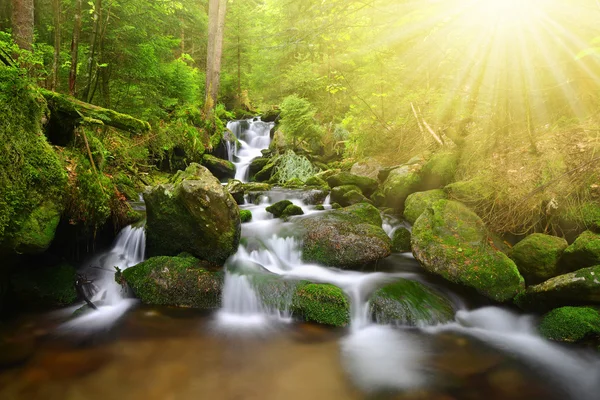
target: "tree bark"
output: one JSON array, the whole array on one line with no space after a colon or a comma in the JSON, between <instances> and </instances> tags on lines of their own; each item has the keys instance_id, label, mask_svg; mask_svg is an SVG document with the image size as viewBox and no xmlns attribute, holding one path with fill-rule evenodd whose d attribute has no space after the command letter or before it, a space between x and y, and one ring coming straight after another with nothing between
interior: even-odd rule
<instances>
[{"instance_id":1,"label":"tree bark","mask_svg":"<svg viewBox=\"0 0 600 400\"><path fill-rule=\"evenodd\" d=\"M227 0L209 0L209 23L206 77L205 100L205 111L209 111L213 109L217 101L220 79L221 58L223 46L223 39Z\"/></svg>"},{"instance_id":2,"label":"tree bark","mask_svg":"<svg viewBox=\"0 0 600 400\"><path fill-rule=\"evenodd\" d=\"M34 0L12 0L12 15L13 35L16 43L21 49L32 50L34 29Z\"/></svg>"},{"instance_id":3,"label":"tree bark","mask_svg":"<svg viewBox=\"0 0 600 400\"><path fill-rule=\"evenodd\" d=\"M90 42L90 46L87 63L86 74L86 85L82 94L82 99L87 102L92 101L89 97L90 91L91 91L95 73L95 57L98 38L100 32L101 14L102 0L96 0L94 5L93 16L93 27Z\"/></svg>"},{"instance_id":4,"label":"tree bark","mask_svg":"<svg viewBox=\"0 0 600 400\"><path fill-rule=\"evenodd\" d=\"M71 63L69 77L69 94L72 96L76 96L76 82L77 76L78 56L79 40L81 29L81 16L82 0L76 0L73 34L71 44Z\"/></svg>"},{"instance_id":5,"label":"tree bark","mask_svg":"<svg viewBox=\"0 0 600 400\"><path fill-rule=\"evenodd\" d=\"M60 32L61 20L61 13L60 0L53 0L52 4L53 8L54 18L54 52L52 74L51 90L58 90L58 74L60 62L60 58L61 36Z\"/></svg>"}]
</instances>

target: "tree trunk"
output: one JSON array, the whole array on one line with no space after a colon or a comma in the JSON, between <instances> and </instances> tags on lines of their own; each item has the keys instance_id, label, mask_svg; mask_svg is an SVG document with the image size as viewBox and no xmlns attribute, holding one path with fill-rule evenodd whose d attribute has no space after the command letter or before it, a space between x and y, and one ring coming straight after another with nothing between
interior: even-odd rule
<instances>
[{"instance_id":1,"label":"tree trunk","mask_svg":"<svg viewBox=\"0 0 600 400\"><path fill-rule=\"evenodd\" d=\"M60 32L61 22L61 13L60 0L53 0L52 4L53 8L54 18L54 52L52 74L51 90L57 91L58 87L58 73L60 62L60 58L61 36Z\"/></svg>"},{"instance_id":2,"label":"tree trunk","mask_svg":"<svg viewBox=\"0 0 600 400\"><path fill-rule=\"evenodd\" d=\"M76 80L77 76L78 56L79 39L81 30L81 16L82 0L76 0L73 34L71 45L71 64L69 76L69 94L72 96L76 96Z\"/></svg>"},{"instance_id":3,"label":"tree trunk","mask_svg":"<svg viewBox=\"0 0 600 400\"><path fill-rule=\"evenodd\" d=\"M16 43L21 49L32 50L34 29L34 0L12 0L12 15L13 35Z\"/></svg>"},{"instance_id":4,"label":"tree trunk","mask_svg":"<svg viewBox=\"0 0 600 400\"><path fill-rule=\"evenodd\" d=\"M205 111L207 112L213 109L217 101L220 79L221 58L223 46L223 38L225 21L226 7L227 0L209 0L209 23L206 77L205 102Z\"/></svg>"},{"instance_id":5,"label":"tree trunk","mask_svg":"<svg viewBox=\"0 0 600 400\"><path fill-rule=\"evenodd\" d=\"M94 5L93 16L93 26L87 63L86 74L86 85L82 94L82 99L87 102L92 101L89 97L90 91L91 91L95 73L95 57L98 38L100 31L101 15L102 0L96 0Z\"/></svg>"}]
</instances>

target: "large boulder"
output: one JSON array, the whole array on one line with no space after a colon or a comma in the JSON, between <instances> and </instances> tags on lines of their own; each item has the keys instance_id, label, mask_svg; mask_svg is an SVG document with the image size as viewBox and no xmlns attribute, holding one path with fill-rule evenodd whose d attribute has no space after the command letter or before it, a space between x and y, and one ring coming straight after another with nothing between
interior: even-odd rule
<instances>
[{"instance_id":1,"label":"large boulder","mask_svg":"<svg viewBox=\"0 0 600 400\"><path fill-rule=\"evenodd\" d=\"M352 204L347 204L345 197L347 193L354 192L361 193L360 188L355 185L344 185L342 186L337 186L331 190L331 201L339 204L343 206L347 206Z\"/></svg>"},{"instance_id":2,"label":"large boulder","mask_svg":"<svg viewBox=\"0 0 600 400\"><path fill-rule=\"evenodd\" d=\"M354 185L360 188L361 192L366 196L370 196L377 189L378 185L377 180L368 177L355 175L348 172L343 171L328 177L326 180L330 187L334 188L339 186Z\"/></svg>"},{"instance_id":3,"label":"large boulder","mask_svg":"<svg viewBox=\"0 0 600 400\"><path fill-rule=\"evenodd\" d=\"M41 253L48 249L54 238L61 214L61 208L57 206L51 201L48 201L34 209L27 217L13 237L12 245L15 252L21 254L36 254Z\"/></svg>"},{"instance_id":4,"label":"large boulder","mask_svg":"<svg viewBox=\"0 0 600 400\"><path fill-rule=\"evenodd\" d=\"M524 294L518 296L515 301L520 307L526 310L545 310L561 306L572 305L600 304L600 265L598 265L555 277L537 285L529 286Z\"/></svg>"},{"instance_id":5,"label":"large boulder","mask_svg":"<svg viewBox=\"0 0 600 400\"><path fill-rule=\"evenodd\" d=\"M524 281L513 261L490 244L490 236L481 219L474 213L461 203L447 200L440 200L427 209L417 220L413 226L411 242L413 254L425 269L455 283L473 288L481 294L498 302L509 301L524 290Z\"/></svg>"},{"instance_id":6,"label":"large boulder","mask_svg":"<svg viewBox=\"0 0 600 400\"><path fill-rule=\"evenodd\" d=\"M202 160L203 165L216 177L221 180L226 180L230 178L234 178L236 169L234 164L227 160L222 159L209 154L204 154Z\"/></svg>"},{"instance_id":7,"label":"large boulder","mask_svg":"<svg viewBox=\"0 0 600 400\"><path fill-rule=\"evenodd\" d=\"M420 169L420 164L415 164L413 165L404 165L391 171L390 172L382 187L382 191L384 199L384 204L388 207L395 209L397 212L402 213L404 209L404 203L409 195L418 190L421 180L419 173Z\"/></svg>"},{"instance_id":8,"label":"large boulder","mask_svg":"<svg viewBox=\"0 0 600 400\"><path fill-rule=\"evenodd\" d=\"M307 283L298 286L292 300L292 312L305 320L322 324L335 326L339 327L348 325L350 321L350 309L349 302L342 290L335 286L328 284L317 284Z\"/></svg>"},{"instance_id":9,"label":"large boulder","mask_svg":"<svg viewBox=\"0 0 600 400\"><path fill-rule=\"evenodd\" d=\"M221 266L229 256L237 251L241 230L239 210L235 200L213 175L203 166L193 163L183 172L178 172L169 184L158 185L145 192L144 197L146 203L147 223L146 227L147 237L147 251L150 256L164 255L171 256L184 252Z\"/></svg>"},{"instance_id":10,"label":"large boulder","mask_svg":"<svg viewBox=\"0 0 600 400\"><path fill-rule=\"evenodd\" d=\"M458 165L459 157L458 153L446 151L442 151L431 156L424 164L421 173L422 187L425 189L436 189L441 188L451 183L454 179Z\"/></svg>"},{"instance_id":11,"label":"large boulder","mask_svg":"<svg viewBox=\"0 0 600 400\"><path fill-rule=\"evenodd\" d=\"M446 193L440 189L431 190L422 192L416 192L411 194L406 198L404 212L404 216L405 220L412 224L416 221L421 214L429 207L436 202L443 199L447 199Z\"/></svg>"},{"instance_id":12,"label":"large boulder","mask_svg":"<svg viewBox=\"0 0 600 400\"><path fill-rule=\"evenodd\" d=\"M565 342L579 342L589 338L600 339L600 314L597 309L590 307L562 307L548 312L542 319L539 328L541 334L545 337L550 340Z\"/></svg>"},{"instance_id":13,"label":"large boulder","mask_svg":"<svg viewBox=\"0 0 600 400\"><path fill-rule=\"evenodd\" d=\"M221 292L224 280L223 271L213 272L214 265L206 261L202 261L188 255L182 255L177 257L153 257L135 266L124 270L116 276L117 281L127 283L131 288L136 296L145 304L163 305L198 308L203 309L214 309L220 307L221 301Z\"/></svg>"},{"instance_id":14,"label":"large boulder","mask_svg":"<svg viewBox=\"0 0 600 400\"><path fill-rule=\"evenodd\" d=\"M392 237L392 250L395 252L409 252L411 249L411 232L405 227L399 227L394 230Z\"/></svg>"},{"instance_id":15,"label":"large boulder","mask_svg":"<svg viewBox=\"0 0 600 400\"><path fill-rule=\"evenodd\" d=\"M600 265L600 234L597 234L590 231L585 231L575 240L573 244L569 246L565 249L561 259L561 264L565 271L569 272L596 265Z\"/></svg>"},{"instance_id":16,"label":"large boulder","mask_svg":"<svg viewBox=\"0 0 600 400\"><path fill-rule=\"evenodd\" d=\"M385 286L374 293L369 300L376 319L380 323L389 324L391 323L416 326L437 324L452 321L455 311L451 302L439 292L419 282L405 279L401 279L397 282Z\"/></svg>"},{"instance_id":17,"label":"large boulder","mask_svg":"<svg viewBox=\"0 0 600 400\"><path fill-rule=\"evenodd\" d=\"M311 215L300 220L299 224L303 229L303 260L310 262L315 262L325 265L346 268L360 267L386 257L391 253L391 241L381 227L381 218L378 210L370 204L362 203L347 208Z\"/></svg>"},{"instance_id":18,"label":"large boulder","mask_svg":"<svg viewBox=\"0 0 600 400\"><path fill-rule=\"evenodd\" d=\"M369 158L362 161L353 164L350 170L350 173L357 176L367 177L377 181L378 175L381 169L382 169L382 165L374 159Z\"/></svg>"},{"instance_id":19,"label":"large boulder","mask_svg":"<svg viewBox=\"0 0 600 400\"><path fill-rule=\"evenodd\" d=\"M516 264L528 285L537 284L545 281L560 274L559 260L564 250L567 248L568 244L565 239L553 236L537 233L528 236L514 246L511 253L511 257Z\"/></svg>"}]
</instances>

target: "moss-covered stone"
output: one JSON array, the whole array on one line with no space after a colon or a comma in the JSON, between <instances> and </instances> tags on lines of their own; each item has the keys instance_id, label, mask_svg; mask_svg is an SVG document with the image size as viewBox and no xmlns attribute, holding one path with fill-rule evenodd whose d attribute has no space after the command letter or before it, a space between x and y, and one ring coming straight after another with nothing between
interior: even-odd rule
<instances>
[{"instance_id":1,"label":"moss-covered stone","mask_svg":"<svg viewBox=\"0 0 600 400\"><path fill-rule=\"evenodd\" d=\"M283 211L280 217L286 219L292 216L294 216L303 215L304 213L301 207L297 206L298 205L291 204L286 207Z\"/></svg>"},{"instance_id":2,"label":"moss-covered stone","mask_svg":"<svg viewBox=\"0 0 600 400\"><path fill-rule=\"evenodd\" d=\"M373 311L378 322L386 324L392 323L417 326L443 323L452 320L454 316L454 310L452 304L448 299L438 292L419 282L405 279L402 279L395 283L387 285L375 292L369 300Z\"/></svg>"},{"instance_id":3,"label":"moss-covered stone","mask_svg":"<svg viewBox=\"0 0 600 400\"><path fill-rule=\"evenodd\" d=\"M325 210L325 206L322 204L317 205L315 206L315 210L320 211L321 211Z\"/></svg>"},{"instance_id":4,"label":"moss-covered stone","mask_svg":"<svg viewBox=\"0 0 600 400\"><path fill-rule=\"evenodd\" d=\"M398 227L394 232L392 236L392 251L397 252L407 252L411 251L411 232L407 228L403 227Z\"/></svg>"},{"instance_id":5,"label":"moss-covered stone","mask_svg":"<svg viewBox=\"0 0 600 400\"><path fill-rule=\"evenodd\" d=\"M240 218L242 223L248 222L252 220L252 214L250 210L240 210Z\"/></svg>"},{"instance_id":6,"label":"moss-covered stone","mask_svg":"<svg viewBox=\"0 0 600 400\"><path fill-rule=\"evenodd\" d=\"M60 207L49 201L34 209L29 215L13 238L13 248L17 253L34 254L43 252L48 249L54 238L57 226L60 220Z\"/></svg>"},{"instance_id":7,"label":"moss-covered stone","mask_svg":"<svg viewBox=\"0 0 600 400\"><path fill-rule=\"evenodd\" d=\"M352 205L362 203L367 203L372 204L372 201L367 198L359 191L355 190L351 190L344 194L343 199L343 204L348 205Z\"/></svg>"},{"instance_id":8,"label":"moss-covered stone","mask_svg":"<svg viewBox=\"0 0 600 400\"><path fill-rule=\"evenodd\" d=\"M367 177L377 181L378 175L380 171L383 167L379 162L372 158L363 159L363 160L352 165L350 173L357 176Z\"/></svg>"},{"instance_id":9,"label":"moss-covered stone","mask_svg":"<svg viewBox=\"0 0 600 400\"><path fill-rule=\"evenodd\" d=\"M451 183L454 179L458 165L459 157L458 153L446 151L442 151L431 156L425 163L421 171L421 184L424 189L436 189L441 188Z\"/></svg>"},{"instance_id":10,"label":"moss-covered stone","mask_svg":"<svg viewBox=\"0 0 600 400\"><path fill-rule=\"evenodd\" d=\"M305 320L327 325L339 327L348 325L350 321L349 302L342 290L335 286L328 284L305 284L299 286L294 294L292 302L292 312Z\"/></svg>"},{"instance_id":11,"label":"moss-covered stone","mask_svg":"<svg viewBox=\"0 0 600 400\"><path fill-rule=\"evenodd\" d=\"M351 185L357 186L364 195L369 196L376 190L378 186L378 182L374 179L363 176L360 176L352 174L351 173L342 171L334 175L328 177L326 180L329 186L333 188L340 186L344 186Z\"/></svg>"},{"instance_id":12,"label":"moss-covered stone","mask_svg":"<svg viewBox=\"0 0 600 400\"><path fill-rule=\"evenodd\" d=\"M495 195L495 190L492 182L483 177L477 177L470 180L454 182L448 185L444 188L445 192L448 194L448 198L462 203L476 210L487 208L489 204L491 204Z\"/></svg>"},{"instance_id":13,"label":"moss-covered stone","mask_svg":"<svg viewBox=\"0 0 600 400\"><path fill-rule=\"evenodd\" d=\"M560 262L565 271L573 271L600 264L600 234L597 234L590 231L585 231L577 238L573 244L567 247L564 251Z\"/></svg>"},{"instance_id":14,"label":"moss-covered stone","mask_svg":"<svg viewBox=\"0 0 600 400\"><path fill-rule=\"evenodd\" d=\"M388 256L391 252L391 241L381 227L381 217L378 210L369 204L362 203L347 208L309 216L298 222L303 229L303 260L310 262L315 262L330 266L345 268L350 268L362 266L371 263Z\"/></svg>"},{"instance_id":15,"label":"moss-covered stone","mask_svg":"<svg viewBox=\"0 0 600 400\"><path fill-rule=\"evenodd\" d=\"M334 187L331 191L331 201L339 204L343 206L347 206L352 205L347 203L347 199L345 197L346 194L350 192L356 192L361 193L359 187L354 185L346 185Z\"/></svg>"},{"instance_id":16,"label":"moss-covered stone","mask_svg":"<svg viewBox=\"0 0 600 400\"><path fill-rule=\"evenodd\" d=\"M234 178L236 169L235 165L231 162L208 154L204 154L202 158L202 162L205 167L218 179L223 180Z\"/></svg>"},{"instance_id":17,"label":"moss-covered stone","mask_svg":"<svg viewBox=\"0 0 600 400\"><path fill-rule=\"evenodd\" d=\"M245 193L252 192L263 192L270 191L272 187L271 185L267 183L256 182L252 182L250 183L244 183L243 186Z\"/></svg>"},{"instance_id":18,"label":"moss-covered stone","mask_svg":"<svg viewBox=\"0 0 600 400\"><path fill-rule=\"evenodd\" d=\"M271 158L263 157L258 157L254 159L253 159L250 164L248 168L249 168L249 173L251 177L253 176L260 171L269 163L270 159Z\"/></svg>"},{"instance_id":19,"label":"moss-covered stone","mask_svg":"<svg viewBox=\"0 0 600 400\"><path fill-rule=\"evenodd\" d=\"M406 198L404 212L404 216L405 220L412 224L413 224L426 209L439 200L446 199L447 197L446 193L440 189L421 192L416 192L411 194Z\"/></svg>"},{"instance_id":20,"label":"moss-covered stone","mask_svg":"<svg viewBox=\"0 0 600 400\"><path fill-rule=\"evenodd\" d=\"M317 176L313 176L308 178L305 182L306 186L318 188L324 190L329 190L329 186L325 180Z\"/></svg>"},{"instance_id":21,"label":"moss-covered stone","mask_svg":"<svg viewBox=\"0 0 600 400\"><path fill-rule=\"evenodd\" d=\"M283 186L285 188L293 189L298 188L300 188L304 186L304 183L298 178L292 178L284 183Z\"/></svg>"},{"instance_id":22,"label":"moss-covered stone","mask_svg":"<svg viewBox=\"0 0 600 400\"><path fill-rule=\"evenodd\" d=\"M541 321L539 328L541 334L548 339L563 342L578 342L590 337L600 338L600 314L597 309L589 307L562 307L551 311L545 315Z\"/></svg>"},{"instance_id":23,"label":"moss-covered stone","mask_svg":"<svg viewBox=\"0 0 600 400\"><path fill-rule=\"evenodd\" d=\"M220 307L221 301L221 293L224 277L223 273L210 271L214 266L208 262L199 260L190 256L185 257L153 257L133 267L127 269L122 272L122 276L125 281L132 289L135 295L145 304L165 305L206 309L214 309Z\"/></svg>"},{"instance_id":24,"label":"moss-covered stone","mask_svg":"<svg viewBox=\"0 0 600 400\"><path fill-rule=\"evenodd\" d=\"M600 265L592 267L586 268L577 271L552 278L540 284L528 287L525 293L519 296L515 299L515 303L525 310L530 310L541 311L567 305L596 304L600 304Z\"/></svg>"},{"instance_id":25,"label":"moss-covered stone","mask_svg":"<svg viewBox=\"0 0 600 400\"><path fill-rule=\"evenodd\" d=\"M518 268L528 285L540 283L556 276L560 274L559 261L563 251L567 248L568 244L565 239L553 236L536 233L528 236L514 246L511 253L511 257L515 262Z\"/></svg>"},{"instance_id":26,"label":"moss-covered stone","mask_svg":"<svg viewBox=\"0 0 600 400\"><path fill-rule=\"evenodd\" d=\"M386 198L384 204L388 207L395 209L397 212L402 213L404 209L404 204L407 197L412 193L418 190L421 180L419 173L420 169L420 165L405 165L390 171L390 172L382 187L383 195Z\"/></svg>"},{"instance_id":27,"label":"moss-covered stone","mask_svg":"<svg viewBox=\"0 0 600 400\"><path fill-rule=\"evenodd\" d=\"M473 288L483 295L500 302L508 301L524 290L524 281L513 261L490 245L490 237L481 219L466 207L458 202L439 199L418 218L413 227L411 243L414 256L426 270L439 275L452 282Z\"/></svg>"},{"instance_id":28,"label":"moss-covered stone","mask_svg":"<svg viewBox=\"0 0 600 400\"><path fill-rule=\"evenodd\" d=\"M47 308L70 305L77 300L77 296L75 288L76 276L76 271L72 266L65 264L61 264L57 266L38 268L22 268L12 275L10 283L13 294L13 299L20 308L24 306L34 308Z\"/></svg>"},{"instance_id":29,"label":"moss-covered stone","mask_svg":"<svg viewBox=\"0 0 600 400\"><path fill-rule=\"evenodd\" d=\"M237 251L241 232L239 210L233 198L214 176L205 167L192 163L185 172L177 174L173 179L171 184L159 185L144 193L147 211L147 251L150 256L163 255L175 255L185 251L201 259L220 265L232 254Z\"/></svg>"},{"instance_id":30,"label":"moss-covered stone","mask_svg":"<svg viewBox=\"0 0 600 400\"><path fill-rule=\"evenodd\" d=\"M279 161L279 157L272 157L269 161L261 170L254 175L253 179L258 182L264 182L269 181L274 173Z\"/></svg>"},{"instance_id":31,"label":"moss-covered stone","mask_svg":"<svg viewBox=\"0 0 600 400\"><path fill-rule=\"evenodd\" d=\"M341 209L342 207L339 203L335 202L331 204L332 209L337 210L337 209Z\"/></svg>"},{"instance_id":32,"label":"moss-covered stone","mask_svg":"<svg viewBox=\"0 0 600 400\"><path fill-rule=\"evenodd\" d=\"M292 201L287 200L283 200L278 202L277 202L266 208L266 211L272 214L276 218L280 218L288 206L293 205Z\"/></svg>"},{"instance_id":33,"label":"moss-covered stone","mask_svg":"<svg viewBox=\"0 0 600 400\"><path fill-rule=\"evenodd\" d=\"M227 184L226 189L231 195L238 205L244 204L244 186L242 182L238 180L234 179L230 179Z\"/></svg>"}]
</instances>

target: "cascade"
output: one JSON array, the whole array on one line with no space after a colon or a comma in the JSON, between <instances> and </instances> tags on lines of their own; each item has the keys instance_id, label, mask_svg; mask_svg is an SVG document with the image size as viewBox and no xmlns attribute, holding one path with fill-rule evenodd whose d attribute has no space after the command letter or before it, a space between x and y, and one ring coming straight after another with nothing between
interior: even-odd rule
<instances>
[{"instance_id":1,"label":"cascade","mask_svg":"<svg viewBox=\"0 0 600 400\"><path fill-rule=\"evenodd\" d=\"M228 158L236 167L236 171L235 178L243 182L247 182L249 178L249 166L253 159L262 156L261 151L268 148L271 141L270 132L274 125L274 122L262 122L259 117L250 119L231 121L227 123L227 127L235 136L239 142L239 147L234 143L228 142L227 146Z\"/></svg>"}]
</instances>

